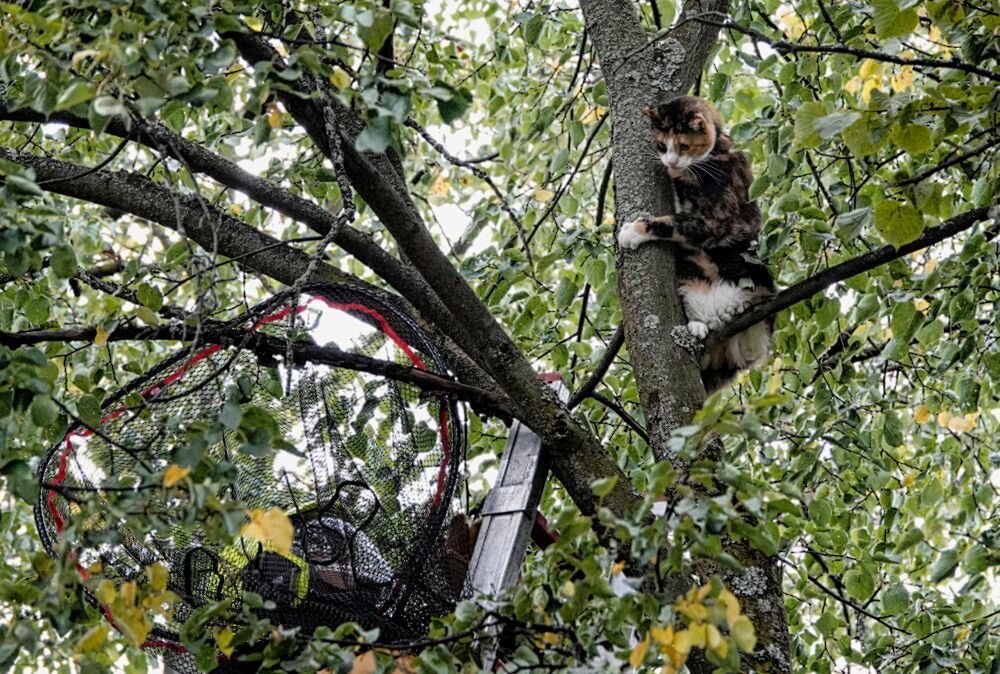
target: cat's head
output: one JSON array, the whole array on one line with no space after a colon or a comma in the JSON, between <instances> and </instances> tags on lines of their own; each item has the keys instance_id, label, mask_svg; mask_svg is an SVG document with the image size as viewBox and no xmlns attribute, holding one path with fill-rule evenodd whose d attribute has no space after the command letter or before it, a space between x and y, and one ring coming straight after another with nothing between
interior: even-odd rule
<instances>
[{"instance_id":1,"label":"cat's head","mask_svg":"<svg viewBox=\"0 0 1000 674\"><path fill-rule=\"evenodd\" d=\"M708 158L723 132L721 118L718 112L703 99L693 96L680 96L655 106L647 106L642 109L652 123L654 150L672 177L680 177L690 165Z\"/></svg>"}]
</instances>

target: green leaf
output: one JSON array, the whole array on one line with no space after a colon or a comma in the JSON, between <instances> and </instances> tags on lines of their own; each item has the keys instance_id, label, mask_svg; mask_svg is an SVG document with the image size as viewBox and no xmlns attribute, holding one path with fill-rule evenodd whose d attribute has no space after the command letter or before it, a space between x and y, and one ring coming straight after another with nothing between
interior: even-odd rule
<instances>
[{"instance_id":1,"label":"green leaf","mask_svg":"<svg viewBox=\"0 0 1000 674\"><path fill-rule=\"evenodd\" d=\"M76 401L77 414L84 423L91 427L95 427L99 424L101 416L101 409L100 404L96 397L89 394L85 394Z\"/></svg>"},{"instance_id":2,"label":"green leaf","mask_svg":"<svg viewBox=\"0 0 1000 674\"><path fill-rule=\"evenodd\" d=\"M794 136L795 146L804 149L809 149L817 147L822 143L823 138L816 129L816 122L826 115L826 109L822 102L811 101L801 105L795 115Z\"/></svg>"},{"instance_id":3,"label":"green leaf","mask_svg":"<svg viewBox=\"0 0 1000 674\"><path fill-rule=\"evenodd\" d=\"M359 152L367 152L380 153L384 152L390 143L391 135L390 117L381 116L369 121L368 126L358 136L355 141L355 146Z\"/></svg>"},{"instance_id":4,"label":"green leaf","mask_svg":"<svg viewBox=\"0 0 1000 674\"><path fill-rule=\"evenodd\" d=\"M919 124L908 124L904 126L894 126L891 135L893 142L899 147L911 155L922 154L931 149L933 136L931 130L926 126Z\"/></svg>"},{"instance_id":5,"label":"green leaf","mask_svg":"<svg viewBox=\"0 0 1000 674\"><path fill-rule=\"evenodd\" d=\"M59 408L49 395L38 395L32 401L29 407L29 410L32 421L37 427L46 427L54 423L58 417L59 413Z\"/></svg>"},{"instance_id":6,"label":"green leaf","mask_svg":"<svg viewBox=\"0 0 1000 674\"><path fill-rule=\"evenodd\" d=\"M358 15L357 32L371 52L378 52L392 32L393 26L393 18L391 13L381 8L377 8L373 11L369 10Z\"/></svg>"},{"instance_id":7,"label":"green leaf","mask_svg":"<svg viewBox=\"0 0 1000 674\"><path fill-rule=\"evenodd\" d=\"M941 553L931 570L931 582L936 583L952 576L958 565L958 555L956 550L952 548Z\"/></svg>"},{"instance_id":8,"label":"green leaf","mask_svg":"<svg viewBox=\"0 0 1000 674\"><path fill-rule=\"evenodd\" d=\"M874 133L875 129L870 124L868 116L862 116L842 132L842 137L850 150L856 157L864 157L872 154L878 149L880 144Z\"/></svg>"},{"instance_id":9,"label":"green leaf","mask_svg":"<svg viewBox=\"0 0 1000 674\"><path fill-rule=\"evenodd\" d=\"M923 231L923 218L913 205L889 199L878 202L874 209L875 226L882 237L887 243L897 248L918 238Z\"/></svg>"},{"instance_id":10,"label":"green leaf","mask_svg":"<svg viewBox=\"0 0 1000 674\"><path fill-rule=\"evenodd\" d=\"M147 283L144 282L139 284L136 290L136 296L142 305L155 312L159 311L163 305L163 298L159 289Z\"/></svg>"},{"instance_id":11,"label":"green leaf","mask_svg":"<svg viewBox=\"0 0 1000 674\"><path fill-rule=\"evenodd\" d=\"M612 492L616 485L618 480L617 476L613 476L596 480L591 483L591 488L593 492L597 497L601 498L605 497Z\"/></svg>"},{"instance_id":12,"label":"green leaf","mask_svg":"<svg viewBox=\"0 0 1000 674\"><path fill-rule=\"evenodd\" d=\"M813 129L822 139L829 139L839 134L861 117L860 113L854 112L835 112L818 118L813 121Z\"/></svg>"},{"instance_id":13,"label":"green leaf","mask_svg":"<svg viewBox=\"0 0 1000 674\"><path fill-rule=\"evenodd\" d=\"M918 26L919 18L916 9L910 8L901 10L897 0L873 0L873 20L877 37L884 39L897 37L909 34Z\"/></svg>"},{"instance_id":14,"label":"green leaf","mask_svg":"<svg viewBox=\"0 0 1000 674\"><path fill-rule=\"evenodd\" d=\"M230 430L234 430L238 428L243 417L243 413L242 409L238 404L231 402L224 403L219 415L219 420L224 426Z\"/></svg>"},{"instance_id":15,"label":"green leaf","mask_svg":"<svg viewBox=\"0 0 1000 674\"><path fill-rule=\"evenodd\" d=\"M868 571L860 567L853 568L844 575L844 585L849 595L860 601L865 601L873 594L875 587L875 579Z\"/></svg>"},{"instance_id":16,"label":"green leaf","mask_svg":"<svg viewBox=\"0 0 1000 674\"><path fill-rule=\"evenodd\" d=\"M69 278L77 274L78 264L75 252L72 247L66 246L60 246L54 250L50 259L51 268L58 277L65 278Z\"/></svg>"},{"instance_id":17,"label":"green leaf","mask_svg":"<svg viewBox=\"0 0 1000 674\"><path fill-rule=\"evenodd\" d=\"M924 540L924 535L921 529L913 527L908 530L896 541L895 552L900 553L918 544Z\"/></svg>"},{"instance_id":18,"label":"green leaf","mask_svg":"<svg viewBox=\"0 0 1000 674\"><path fill-rule=\"evenodd\" d=\"M825 499L821 498L815 498L809 505L809 516L813 522L820 526L826 526L832 521L833 511L831 504Z\"/></svg>"},{"instance_id":19,"label":"green leaf","mask_svg":"<svg viewBox=\"0 0 1000 674\"><path fill-rule=\"evenodd\" d=\"M909 608L909 594L904 585L900 583L896 583L882 592L880 598L883 612L889 615L897 615L902 613Z\"/></svg>"},{"instance_id":20,"label":"green leaf","mask_svg":"<svg viewBox=\"0 0 1000 674\"><path fill-rule=\"evenodd\" d=\"M454 121L461 118L472 103L473 98L471 93L465 88L452 90L452 97L448 100L437 100L437 106L442 119L446 124L450 124Z\"/></svg>"},{"instance_id":21,"label":"green leaf","mask_svg":"<svg viewBox=\"0 0 1000 674\"><path fill-rule=\"evenodd\" d=\"M523 35L525 42L529 45L533 45L537 42L544 24L544 16L540 14L535 14L523 25Z\"/></svg>"},{"instance_id":22,"label":"green leaf","mask_svg":"<svg viewBox=\"0 0 1000 674\"><path fill-rule=\"evenodd\" d=\"M67 109L90 100L94 97L94 87L90 82L74 81L57 97L55 111Z\"/></svg>"},{"instance_id":23,"label":"green leaf","mask_svg":"<svg viewBox=\"0 0 1000 674\"><path fill-rule=\"evenodd\" d=\"M98 116L109 117L128 114L126 110L120 101L116 98L109 96L101 96L93 100L92 109Z\"/></svg>"}]
</instances>

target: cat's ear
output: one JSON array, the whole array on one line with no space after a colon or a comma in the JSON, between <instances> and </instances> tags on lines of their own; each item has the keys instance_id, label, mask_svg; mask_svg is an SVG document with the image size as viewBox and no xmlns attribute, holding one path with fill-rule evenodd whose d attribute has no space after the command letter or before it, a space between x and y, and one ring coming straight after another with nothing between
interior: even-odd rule
<instances>
[{"instance_id":1,"label":"cat's ear","mask_svg":"<svg viewBox=\"0 0 1000 674\"><path fill-rule=\"evenodd\" d=\"M659 118L657 108L653 106L649 105L642 106L642 113L647 117L652 120L658 120Z\"/></svg>"},{"instance_id":2,"label":"cat's ear","mask_svg":"<svg viewBox=\"0 0 1000 674\"><path fill-rule=\"evenodd\" d=\"M701 132L705 132L708 125L707 121L704 116L700 113L695 113L692 117L690 124L691 128L695 131Z\"/></svg>"}]
</instances>

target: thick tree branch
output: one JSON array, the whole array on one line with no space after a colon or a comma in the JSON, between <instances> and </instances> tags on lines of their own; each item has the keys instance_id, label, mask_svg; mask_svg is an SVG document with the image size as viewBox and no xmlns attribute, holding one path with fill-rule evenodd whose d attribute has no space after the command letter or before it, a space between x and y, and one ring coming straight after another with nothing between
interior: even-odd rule
<instances>
[{"instance_id":1,"label":"thick tree branch","mask_svg":"<svg viewBox=\"0 0 1000 674\"><path fill-rule=\"evenodd\" d=\"M324 120L329 113L337 120L344 138L343 144L345 169L354 188L376 214L392 235L400 249L454 316L462 318L440 326L497 381L516 406L517 416L542 437L550 454L553 471L581 510L588 515L596 512L599 502L590 486L596 479L618 476L616 488L600 502L620 515L639 504L629 482L593 435L579 424L531 368L530 364L430 236L390 157L359 153L352 142L363 125L353 112L340 105L327 89L327 82L301 77L294 85L299 91L277 90L280 100L323 152L330 156ZM275 71L282 68L281 59L268 44L257 35L240 33L226 35L234 40L244 59L251 63L268 62ZM322 108L316 99L323 101L327 108Z\"/></svg>"},{"instance_id":2,"label":"thick tree branch","mask_svg":"<svg viewBox=\"0 0 1000 674\"><path fill-rule=\"evenodd\" d=\"M336 224L336 217L316 204L264 179L247 172L233 162L173 132L161 124L113 117L103 132L123 138L134 136L136 141L182 162L193 172L205 175L304 225L323 236ZM448 322L454 320L424 281L414 270L394 257L376 243L369 235L351 227L341 227L332 240L368 267L404 296L430 321ZM82 129L90 129L89 120L64 112L59 112L47 117L30 109L8 110L0 99L0 120L59 123Z\"/></svg>"},{"instance_id":3,"label":"thick tree branch","mask_svg":"<svg viewBox=\"0 0 1000 674\"><path fill-rule=\"evenodd\" d=\"M391 362L343 351L335 347L310 344L288 344L282 339L261 333L248 333L241 330L216 326L201 326L199 341L204 343L238 347L272 359L286 357L290 350L296 363L318 363L387 377L415 385L425 392L450 394L468 402L476 408L508 421L514 419L509 401L495 393L464 384L444 376ZM35 330L14 333L0 332L0 345L11 348L42 343L59 342L92 342L97 334L96 326L70 329ZM185 324L172 324L155 327L121 325L107 335L107 341L191 341L199 328Z\"/></svg>"},{"instance_id":4,"label":"thick tree branch","mask_svg":"<svg viewBox=\"0 0 1000 674\"><path fill-rule=\"evenodd\" d=\"M135 173L99 171L82 177L79 165L0 147L0 158L34 169L40 186L52 192L120 210L159 224L191 239L207 251L233 258L241 257L247 267L289 285L294 284L311 259L308 254L290 246L191 196L177 194L146 177ZM346 282L355 285L369 285L354 277L322 263L316 270L315 280ZM45 181L76 176L75 180Z\"/></svg>"},{"instance_id":5,"label":"thick tree branch","mask_svg":"<svg viewBox=\"0 0 1000 674\"><path fill-rule=\"evenodd\" d=\"M804 300L832 285L949 238L970 228L977 223L991 217L990 210L1000 207L999 202L992 206L977 208L958 215L935 227L928 228L915 240L898 248L887 245L835 265L781 292L771 300L753 307L739 316L721 330L708 336L706 343L707 347L731 337L795 304Z\"/></svg>"}]
</instances>

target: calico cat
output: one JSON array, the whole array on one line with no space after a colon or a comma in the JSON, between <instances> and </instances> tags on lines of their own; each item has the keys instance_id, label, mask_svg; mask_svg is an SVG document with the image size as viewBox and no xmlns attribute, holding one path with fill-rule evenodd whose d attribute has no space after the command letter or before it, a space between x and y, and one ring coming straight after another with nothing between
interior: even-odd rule
<instances>
[{"instance_id":1,"label":"calico cat","mask_svg":"<svg viewBox=\"0 0 1000 674\"><path fill-rule=\"evenodd\" d=\"M747 193L753 178L749 161L742 153L734 151L732 141L724 132L720 114L704 100L693 96L679 96L654 108L647 106L643 111L651 120L655 152L672 179L674 198L674 214L636 220L622 226L618 234L619 247L633 249L646 241L668 240L679 244L677 273L680 294L688 320L687 329L701 340L712 330L717 330L752 305L773 296L776 287L766 266L746 258L762 228L760 211ZM723 387L741 370L752 366L766 355L770 345L772 321L755 325L702 355L702 379L708 393Z\"/></svg>"}]
</instances>

